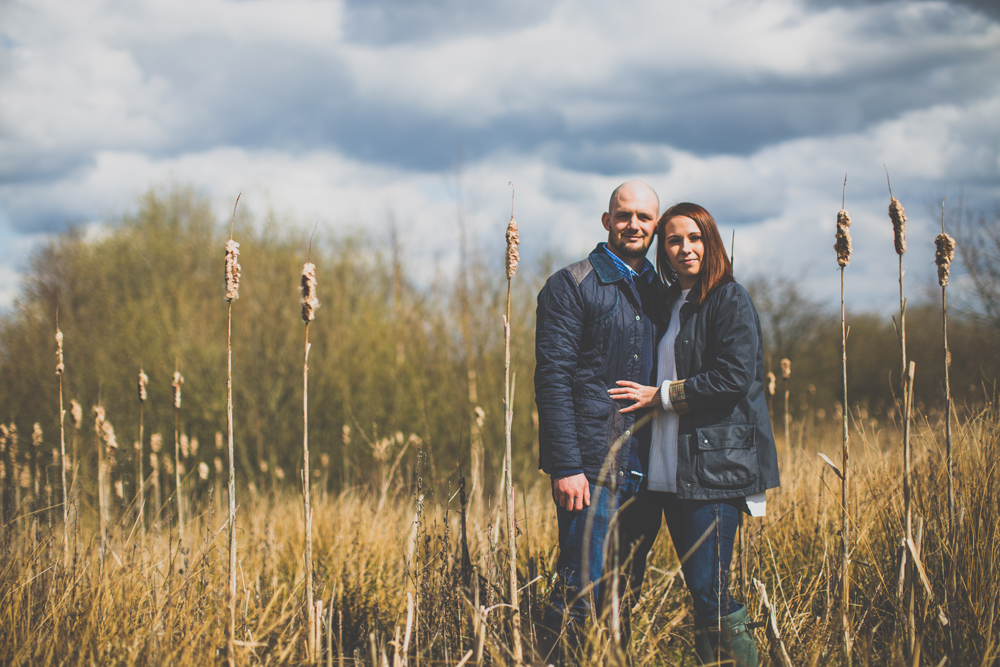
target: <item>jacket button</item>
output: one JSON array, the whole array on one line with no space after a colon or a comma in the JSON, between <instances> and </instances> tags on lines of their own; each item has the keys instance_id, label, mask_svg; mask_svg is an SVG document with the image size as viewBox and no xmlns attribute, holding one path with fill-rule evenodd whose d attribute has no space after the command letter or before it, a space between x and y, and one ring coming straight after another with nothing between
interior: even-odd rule
<instances>
[{"instance_id":1,"label":"jacket button","mask_svg":"<svg viewBox=\"0 0 1000 667\"><path fill-rule=\"evenodd\" d=\"M639 320L641 320L641 316L637 315L635 319L638 321Z\"/></svg>"},{"instance_id":2,"label":"jacket button","mask_svg":"<svg viewBox=\"0 0 1000 667\"><path fill-rule=\"evenodd\" d=\"M630 436L631 434L631 429L627 429L624 433L625 436Z\"/></svg>"},{"instance_id":3,"label":"jacket button","mask_svg":"<svg viewBox=\"0 0 1000 667\"><path fill-rule=\"evenodd\" d=\"M624 472L620 470L619 472L619 476L624 476Z\"/></svg>"},{"instance_id":4,"label":"jacket button","mask_svg":"<svg viewBox=\"0 0 1000 667\"><path fill-rule=\"evenodd\" d=\"M634 359L638 359L638 355L636 354L632 355L634 356Z\"/></svg>"}]
</instances>

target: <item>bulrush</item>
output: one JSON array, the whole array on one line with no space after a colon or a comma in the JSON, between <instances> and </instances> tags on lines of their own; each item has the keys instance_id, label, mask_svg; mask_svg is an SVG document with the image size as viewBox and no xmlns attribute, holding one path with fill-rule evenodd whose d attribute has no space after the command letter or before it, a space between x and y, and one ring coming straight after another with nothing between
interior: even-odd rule
<instances>
[{"instance_id":1,"label":"bulrush","mask_svg":"<svg viewBox=\"0 0 1000 667\"><path fill-rule=\"evenodd\" d=\"M179 371L175 371L172 380L175 423L175 456L174 460L175 494L177 509L177 516L179 540L178 548L180 549L184 542L184 519L181 480L182 470L179 431L179 411L181 407L181 389L184 379Z\"/></svg>"},{"instance_id":2,"label":"bulrush","mask_svg":"<svg viewBox=\"0 0 1000 667\"><path fill-rule=\"evenodd\" d=\"M239 286L241 274L241 268L239 262L239 250L240 244L231 238L226 245L225 268L225 285L226 291L225 296L227 303L239 298L238 297Z\"/></svg>"},{"instance_id":3,"label":"bulrush","mask_svg":"<svg viewBox=\"0 0 1000 667\"><path fill-rule=\"evenodd\" d=\"M100 545L100 554L103 561L105 551L107 547L108 495L107 483L108 467L106 461L105 451L106 447L101 447L101 441L108 445L108 433L105 409L101 406L95 406L93 410L95 417L94 429L98 439L98 492L101 540ZM112 440L114 436L112 428L111 434Z\"/></svg>"},{"instance_id":4,"label":"bulrush","mask_svg":"<svg viewBox=\"0 0 1000 667\"><path fill-rule=\"evenodd\" d=\"M852 250L852 243L849 228L851 224L850 216L846 210L840 210L837 215L835 251L837 256L838 265L843 268L849 264Z\"/></svg>"},{"instance_id":5,"label":"bulrush","mask_svg":"<svg viewBox=\"0 0 1000 667\"><path fill-rule=\"evenodd\" d=\"M68 566L69 560L68 528L69 524L69 505L66 468L65 427L64 421L65 414L63 392L63 376L65 369L63 351L63 335L57 324L55 338L57 345L56 357L57 361L55 372L58 377L59 409L60 442L59 459L61 478L63 514L64 566Z\"/></svg>"},{"instance_id":6,"label":"bulrush","mask_svg":"<svg viewBox=\"0 0 1000 667\"><path fill-rule=\"evenodd\" d=\"M320 305L319 301L316 295L317 282L315 264L308 262L304 264L301 277L301 291L302 319L307 323L313 321L315 315L315 311Z\"/></svg>"},{"instance_id":7,"label":"bulrush","mask_svg":"<svg viewBox=\"0 0 1000 667\"><path fill-rule=\"evenodd\" d=\"M181 390L184 380L183 376L178 371L174 371L172 383L173 391L173 400L174 408L178 411L181 407Z\"/></svg>"},{"instance_id":8,"label":"bulrush","mask_svg":"<svg viewBox=\"0 0 1000 667\"><path fill-rule=\"evenodd\" d=\"M935 254L935 262L937 266L939 284L942 288L948 285L951 264L954 259L956 244L955 240L948 234L943 232L935 238L936 251Z\"/></svg>"},{"instance_id":9,"label":"bulrush","mask_svg":"<svg viewBox=\"0 0 1000 667\"><path fill-rule=\"evenodd\" d=\"M139 520L140 538L145 544L145 522L144 511L145 497L143 463L144 423L144 405L148 397L147 393L148 377L140 367L137 385L138 399L140 403L139 420L139 438L135 444L136 453L137 487L136 496L137 494L136 512Z\"/></svg>"},{"instance_id":10,"label":"bulrush","mask_svg":"<svg viewBox=\"0 0 1000 667\"><path fill-rule=\"evenodd\" d=\"M519 258L519 254L518 250L519 242L518 226L512 215L506 230L506 238L507 246L505 259L506 271L506 275L508 280L512 279L517 269Z\"/></svg>"},{"instance_id":11,"label":"bulrush","mask_svg":"<svg viewBox=\"0 0 1000 667\"><path fill-rule=\"evenodd\" d=\"M889 215L893 224L895 252L901 256L906 252L905 231L906 215L903 207L897 198L891 196L889 208Z\"/></svg>"}]
</instances>

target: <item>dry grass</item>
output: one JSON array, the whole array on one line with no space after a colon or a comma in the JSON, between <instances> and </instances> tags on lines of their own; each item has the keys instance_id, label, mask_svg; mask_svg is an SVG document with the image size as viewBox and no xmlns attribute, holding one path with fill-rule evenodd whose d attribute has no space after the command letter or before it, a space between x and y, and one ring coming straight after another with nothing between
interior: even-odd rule
<instances>
[{"instance_id":1,"label":"dry grass","mask_svg":"<svg viewBox=\"0 0 1000 667\"><path fill-rule=\"evenodd\" d=\"M43 511L4 526L0 559L0 663L12 665L79 664L214 664L224 659L227 606L226 500L214 494L221 485L189 475L185 482L190 506L188 541L178 557L176 525L150 532L143 550L130 508L116 508L119 518L109 526L104 563L98 555L99 527L96 509L82 505L71 566L62 565L62 525ZM419 471L425 457L417 450L417 479L395 481L395 491L379 510L379 492L354 489L334 497L316 488L314 538L316 599L325 602L319 661L396 664L406 639L408 610L413 616L407 656L411 664L456 664L469 652L494 665L511 663L511 634L500 606L508 595L505 539L499 539L496 499L488 513L467 517L468 561L463 554L461 501L455 488L435 492L423 486ZM955 430L957 501L961 518L956 542L949 540L945 456L941 425L918 422L912 433L915 541L934 599L917 582L916 633L922 664L998 664L997 604L1000 588L1000 510L995 496L1000 456L1000 415L993 405L963 414ZM733 588L747 603L753 618L764 619L758 579L769 597L782 641L795 665L839 665L842 661L836 605L840 492L834 473L816 454L834 457L841 444L838 421L817 425L804 449L782 450L782 490L770 494L767 518L747 520L734 557ZM903 665L905 615L899 584L900 540L904 533L900 434L896 426L873 426L867 415L852 414L853 591L850 612L855 630L855 663ZM302 503L292 484L268 494L245 493L237 527L239 533L236 655L238 664L304 664L307 658ZM646 583L636 613L632 652L637 664L691 664L689 599L676 568L676 557L664 530L651 555ZM556 540L554 514L542 476L521 474L517 519L522 617L538 621L550 592ZM522 627L528 653L535 638L532 622ZM757 639L765 665L768 637L758 630ZM606 632L594 632L593 650L601 652Z\"/></svg>"}]
</instances>

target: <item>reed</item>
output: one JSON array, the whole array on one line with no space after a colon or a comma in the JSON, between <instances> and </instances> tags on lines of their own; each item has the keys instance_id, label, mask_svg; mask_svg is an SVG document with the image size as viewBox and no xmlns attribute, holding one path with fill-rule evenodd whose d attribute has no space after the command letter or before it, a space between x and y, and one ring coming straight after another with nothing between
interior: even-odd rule
<instances>
[{"instance_id":1,"label":"reed","mask_svg":"<svg viewBox=\"0 0 1000 667\"><path fill-rule=\"evenodd\" d=\"M57 346L57 361L55 373L58 379L60 444L60 454L59 458L61 477L63 515L63 532L64 566L68 566L69 562L69 505L67 481L65 435L65 415L63 393L63 376L65 369L63 354L63 335L57 324L55 338ZM2 517L2 506L0 506L0 517ZM2 495L2 488L0 488L0 495ZM58 321L58 310L56 316Z\"/></svg>"},{"instance_id":2,"label":"reed","mask_svg":"<svg viewBox=\"0 0 1000 667\"><path fill-rule=\"evenodd\" d=\"M180 372L175 370L171 383L173 399L174 425L174 438L175 450L174 455L175 495L176 501L178 533L178 553L182 555L182 548L186 545L184 525L185 525L183 504L182 481L182 475L183 465L181 461L181 445L179 429L179 416L182 400L182 387L184 379Z\"/></svg>"},{"instance_id":3,"label":"reed","mask_svg":"<svg viewBox=\"0 0 1000 667\"><path fill-rule=\"evenodd\" d=\"M505 348L504 373L504 418L506 509L509 573L509 595L513 611L511 619L513 642L513 656L516 664L521 664L524 658L521 636L520 608L518 594L517 557L514 512L514 493L512 477L512 469L513 465L511 428L513 416L513 387L510 370L510 326L511 282L516 272L519 259L519 240L518 227L513 215L513 191L512 193L511 217L506 230L506 247L505 262L507 285L506 308L503 320Z\"/></svg>"},{"instance_id":4,"label":"reed","mask_svg":"<svg viewBox=\"0 0 1000 667\"><path fill-rule=\"evenodd\" d=\"M310 494L311 484L310 460L308 436L308 362L310 349L309 336L309 324L315 317L315 310L320 306L316 292L317 284L315 263L307 262L303 267L300 283L302 312L302 318L304 322L303 381L303 467L302 476L303 502L303 512L305 527L305 550L306 604L309 632L308 639L309 661L316 662L317 648L319 634L316 630L317 619L313 591L312 519L313 513Z\"/></svg>"},{"instance_id":5,"label":"reed","mask_svg":"<svg viewBox=\"0 0 1000 667\"><path fill-rule=\"evenodd\" d=\"M841 518L841 534L840 595L843 647L845 662L848 667L852 664L852 627L850 613L850 551L851 547L849 442L848 413L844 409L842 420ZM852 248L850 232L851 219L842 202L842 208L837 215L835 251L840 272L840 279L842 350L842 395L843 405L848 406L847 379L847 336L844 277L845 269L849 264ZM845 192L847 179L845 174L844 186Z\"/></svg>"},{"instance_id":6,"label":"reed","mask_svg":"<svg viewBox=\"0 0 1000 667\"><path fill-rule=\"evenodd\" d=\"M228 497L229 501L229 594L228 599L229 621L227 631L227 661L231 667L235 667L236 661L235 649L236 585L236 525L234 439L232 379L232 302L238 298L241 269L239 262L239 243L235 242L232 237L238 203L241 195L238 195L234 207L230 238L226 245L225 262L225 296L227 304L227 400L228 459L229 471Z\"/></svg>"},{"instance_id":7,"label":"reed","mask_svg":"<svg viewBox=\"0 0 1000 667\"><path fill-rule=\"evenodd\" d=\"M945 400L945 422L948 483L948 510L950 531L954 532L955 514L955 498L953 480L952 424L952 410L949 372L951 363L951 357L948 347L947 316L947 289L951 265L954 259L956 246L955 240L945 232L945 201L943 197L941 209L941 233L935 239L936 250L935 259L942 298L942 333Z\"/></svg>"}]
</instances>

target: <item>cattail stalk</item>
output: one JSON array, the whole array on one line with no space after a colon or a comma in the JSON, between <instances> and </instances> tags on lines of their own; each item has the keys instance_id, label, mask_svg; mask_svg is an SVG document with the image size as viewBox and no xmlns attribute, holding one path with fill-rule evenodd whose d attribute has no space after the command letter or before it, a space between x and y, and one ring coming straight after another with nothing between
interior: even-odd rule
<instances>
[{"instance_id":1,"label":"cattail stalk","mask_svg":"<svg viewBox=\"0 0 1000 667\"><path fill-rule=\"evenodd\" d=\"M517 224L513 216L513 192L511 217L506 232L507 245L505 259L507 283L506 309L504 320L505 362L505 386L504 397L506 513L509 560L509 588L510 602L513 607L512 624L515 664L523 664L523 653L520 631L520 609L518 599L518 583L516 561L516 543L514 513L514 496L512 480L512 439L511 435L513 407L512 405L513 391L510 374L510 321L511 283L516 271L519 259L518 247L519 239Z\"/></svg>"},{"instance_id":2,"label":"cattail stalk","mask_svg":"<svg viewBox=\"0 0 1000 667\"><path fill-rule=\"evenodd\" d=\"M184 534L184 521L181 472L182 465L181 460L179 426L179 414L181 406L181 390L184 380L179 371L174 371L172 383L173 391L173 400L175 423L175 457L174 461L175 485L175 493L177 509L177 518L179 539L178 546L179 551L185 543Z\"/></svg>"},{"instance_id":3,"label":"cattail stalk","mask_svg":"<svg viewBox=\"0 0 1000 667\"><path fill-rule=\"evenodd\" d=\"M789 403L790 395L789 384L791 373L791 362L788 358L783 358L780 363L784 387L784 436L786 452L790 453L791 449L790 430L790 425L791 419L789 409Z\"/></svg>"},{"instance_id":4,"label":"cattail stalk","mask_svg":"<svg viewBox=\"0 0 1000 667\"><path fill-rule=\"evenodd\" d=\"M141 367L138 379L137 388L139 403L139 437L136 447L136 462L137 478L136 482L137 488L137 497L136 510L139 521L140 539L145 546L145 519L144 512L145 496L143 462L144 430L144 407L147 397L148 377Z\"/></svg>"},{"instance_id":5,"label":"cattail stalk","mask_svg":"<svg viewBox=\"0 0 1000 667\"><path fill-rule=\"evenodd\" d=\"M949 378L950 362L950 354L948 346L947 327L946 288L948 284L951 264L954 259L956 243L952 237L945 233L945 200L942 198L942 232L935 239L936 247L935 260L938 270L938 278L942 294L942 320L944 363L946 422L945 420L948 487L949 531L954 534L955 500L953 481L953 465L950 382Z\"/></svg>"},{"instance_id":6,"label":"cattail stalk","mask_svg":"<svg viewBox=\"0 0 1000 667\"><path fill-rule=\"evenodd\" d=\"M95 432L97 436L98 464L98 499L100 523L100 547L99 551L103 566L105 552L107 545L108 501L106 489L107 475L104 447L102 441L104 435L105 411L102 406L94 406L95 418Z\"/></svg>"},{"instance_id":7,"label":"cattail stalk","mask_svg":"<svg viewBox=\"0 0 1000 667\"><path fill-rule=\"evenodd\" d=\"M234 446L233 425L232 370L232 343L231 339L232 311L232 301L238 298L238 293L241 270L239 263L239 244L232 239L232 231L235 221L236 210L240 196L238 195L234 208L230 238L226 245L225 268L225 297L228 305L227 334L227 414L229 481L228 487L229 503L229 620L227 632L227 658L231 667L235 667L236 560L235 499Z\"/></svg>"},{"instance_id":8,"label":"cattail stalk","mask_svg":"<svg viewBox=\"0 0 1000 667\"><path fill-rule=\"evenodd\" d=\"M308 358L310 349L309 336L309 323L315 318L315 311L319 306L316 290L317 285L315 264L308 262L304 264L301 279L301 292L302 318L305 322L303 368L303 470L302 474L305 532L306 603L308 614L309 639L308 648L310 662L316 662L318 643L318 634L313 631L316 626L316 611L314 607L312 550L312 513L310 489L311 485L310 459L308 441Z\"/></svg>"},{"instance_id":9,"label":"cattail stalk","mask_svg":"<svg viewBox=\"0 0 1000 667\"><path fill-rule=\"evenodd\" d=\"M852 630L849 610L850 590L850 539L849 484L850 480L848 414L847 410L843 410L842 431L842 504L841 553L841 613L845 662L848 667L852 665ZM844 278L845 268L849 264L852 247L849 229L851 222L848 212L843 209L838 212L837 218L835 250L840 271L842 343L842 384L843 406L848 405L847 382L847 337Z\"/></svg>"},{"instance_id":10,"label":"cattail stalk","mask_svg":"<svg viewBox=\"0 0 1000 667\"><path fill-rule=\"evenodd\" d=\"M150 455L151 477L151 481L153 488L153 526L155 531L159 533L160 525L160 518L162 510L162 497L160 467L160 453L162 449L162 435L158 433L151 434L151 451Z\"/></svg>"},{"instance_id":11,"label":"cattail stalk","mask_svg":"<svg viewBox=\"0 0 1000 667\"><path fill-rule=\"evenodd\" d=\"M60 442L60 460L63 507L64 566L68 566L69 562L69 508L66 467L65 430L65 416L63 392L63 374L65 370L63 355L63 335L57 324L55 337L57 345L57 357L56 374L58 378L59 410Z\"/></svg>"}]
</instances>

